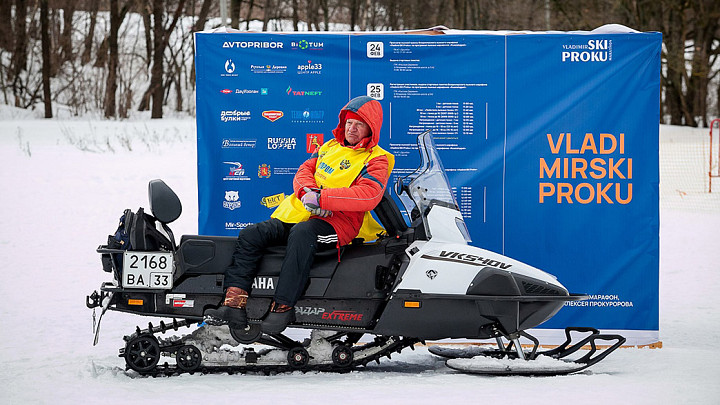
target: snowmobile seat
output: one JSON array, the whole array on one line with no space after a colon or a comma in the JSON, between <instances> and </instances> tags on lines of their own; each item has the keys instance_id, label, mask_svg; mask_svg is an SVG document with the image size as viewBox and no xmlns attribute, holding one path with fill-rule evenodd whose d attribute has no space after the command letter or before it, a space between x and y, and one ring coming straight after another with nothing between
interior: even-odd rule
<instances>
[{"instance_id":1,"label":"snowmobile seat","mask_svg":"<svg viewBox=\"0 0 720 405\"><path fill-rule=\"evenodd\" d=\"M225 236L183 235L178 250L185 274L189 275L208 274L222 274L231 262L237 238ZM310 277L331 277L338 263L338 250L333 248L316 253ZM259 264L259 275L278 276L285 253L286 246L275 246L267 248Z\"/></svg>"}]
</instances>

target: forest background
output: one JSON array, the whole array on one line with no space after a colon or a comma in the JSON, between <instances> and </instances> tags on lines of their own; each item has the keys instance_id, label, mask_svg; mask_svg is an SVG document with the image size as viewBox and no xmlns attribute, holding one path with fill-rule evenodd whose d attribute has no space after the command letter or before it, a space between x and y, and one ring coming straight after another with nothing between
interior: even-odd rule
<instances>
[{"instance_id":1,"label":"forest background","mask_svg":"<svg viewBox=\"0 0 720 405\"><path fill-rule=\"evenodd\" d=\"M390 31L420 29L438 26L466 30L555 31L591 30L606 24L621 24L640 31L657 31L663 33L661 93L661 123L705 127L720 114L720 1L714 0L101 0L1 0L0 6L0 42L0 103L17 107L42 111L45 117L93 116L117 119L146 114L152 117L195 114L193 32L226 26L245 31ZM221 16L227 14L224 25Z\"/></svg>"}]
</instances>

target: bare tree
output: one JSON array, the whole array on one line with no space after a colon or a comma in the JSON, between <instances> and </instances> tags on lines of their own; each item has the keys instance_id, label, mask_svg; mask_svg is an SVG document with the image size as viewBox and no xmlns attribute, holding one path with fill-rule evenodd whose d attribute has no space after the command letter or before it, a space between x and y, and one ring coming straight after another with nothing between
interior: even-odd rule
<instances>
[{"instance_id":1,"label":"bare tree","mask_svg":"<svg viewBox=\"0 0 720 405\"><path fill-rule=\"evenodd\" d=\"M0 21L6 22L0 25L0 49L4 49L8 51L12 51L14 43L13 39L14 39L12 32L12 21L13 23L12 14L12 0L6 0L4 1L0 1Z\"/></svg>"},{"instance_id":2,"label":"bare tree","mask_svg":"<svg viewBox=\"0 0 720 405\"><path fill-rule=\"evenodd\" d=\"M90 1L89 17L89 21L88 32L85 38L84 43L83 52L81 58L81 62L83 65L88 63L90 61L92 53L92 48L94 41L95 31L97 19L97 15L99 7L99 1Z\"/></svg>"},{"instance_id":3,"label":"bare tree","mask_svg":"<svg viewBox=\"0 0 720 405\"><path fill-rule=\"evenodd\" d=\"M15 105L19 107L21 104L20 96L22 84L20 81L20 73L27 68L27 21L27 8L25 0L15 0L16 7L15 10L16 15L15 22L15 44L12 58L10 71L12 83L13 93L15 97Z\"/></svg>"},{"instance_id":4,"label":"bare tree","mask_svg":"<svg viewBox=\"0 0 720 405\"><path fill-rule=\"evenodd\" d=\"M179 0L171 22L166 29L163 19L165 4L165 0L152 0L153 27L153 51L150 82L149 86L137 110L142 111L147 110L149 101L152 101L151 112L151 118L162 118L163 114L162 108L165 94L165 86L163 82L164 76L164 53L169 41L170 35L175 28L182 14L185 4L185 0Z\"/></svg>"},{"instance_id":5,"label":"bare tree","mask_svg":"<svg viewBox=\"0 0 720 405\"><path fill-rule=\"evenodd\" d=\"M44 113L44 118L53 118L50 83L51 61L50 53L51 47L49 32L48 11L48 0L40 0L40 10L42 58L42 85L43 89Z\"/></svg>"},{"instance_id":6,"label":"bare tree","mask_svg":"<svg viewBox=\"0 0 720 405\"><path fill-rule=\"evenodd\" d=\"M118 51L118 33L121 22L120 17L120 12L118 8L118 0L110 0L110 22L109 45L109 55L107 68L106 85L106 93L104 105L104 116L108 118L116 116L116 103L117 81Z\"/></svg>"},{"instance_id":7,"label":"bare tree","mask_svg":"<svg viewBox=\"0 0 720 405\"><path fill-rule=\"evenodd\" d=\"M64 0L63 9L62 29L58 41L58 59L57 63L58 67L64 62L69 61L73 58L73 47L72 43L73 21L75 10L75 0Z\"/></svg>"},{"instance_id":8,"label":"bare tree","mask_svg":"<svg viewBox=\"0 0 720 405\"><path fill-rule=\"evenodd\" d=\"M231 27L237 29L239 29L239 19L241 7L241 0L231 0L230 3L230 7Z\"/></svg>"}]
</instances>

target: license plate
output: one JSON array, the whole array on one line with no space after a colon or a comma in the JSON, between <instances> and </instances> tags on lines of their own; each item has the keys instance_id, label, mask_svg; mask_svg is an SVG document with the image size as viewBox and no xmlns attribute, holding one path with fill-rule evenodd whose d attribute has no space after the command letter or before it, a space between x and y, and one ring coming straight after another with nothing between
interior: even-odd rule
<instances>
[{"instance_id":1,"label":"license plate","mask_svg":"<svg viewBox=\"0 0 720 405\"><path fill-rule=\"evenodd\" d=\"M123 287L128 288L163 289L169 289L173 287L173 274L174 264L172 252L138 252L124 251L123 270Z\"/></svg>"}]
</instances>

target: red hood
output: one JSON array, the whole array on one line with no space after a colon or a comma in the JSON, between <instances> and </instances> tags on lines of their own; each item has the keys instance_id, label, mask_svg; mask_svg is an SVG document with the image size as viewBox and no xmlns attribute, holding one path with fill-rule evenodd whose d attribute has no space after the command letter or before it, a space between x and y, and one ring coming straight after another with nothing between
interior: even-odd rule
<instances>
[{"instance_id":1,"label":"red hood","mask_svg":"<svg viewBox=\"0 0 720 405\"><path fill-rule=\"evenodd\" d=\"M352 111L359 115L370 126L371 132L371 136L366 140L360 141L367 150L377 145L379 141L379 136L383 119L383 114L381 104L376 100L367 96L360 96L349 101L345 107L339 112L339 121L338 125L332 132L335 138L339 143L344 144L345 136L345 124L347 111Z\"/></svg>"}]
</instances>

